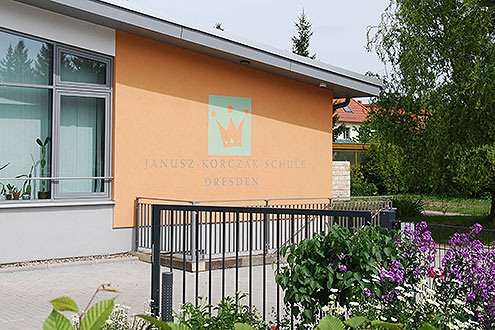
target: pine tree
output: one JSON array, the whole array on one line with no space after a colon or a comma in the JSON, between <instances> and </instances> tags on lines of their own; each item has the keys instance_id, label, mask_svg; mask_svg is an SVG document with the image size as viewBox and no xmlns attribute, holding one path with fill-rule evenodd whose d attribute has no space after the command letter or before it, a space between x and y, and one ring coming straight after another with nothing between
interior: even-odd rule
<instances>
[{"instance_id":1,"label":"pine tree","mask_svg":"<svg viewBox=\"0 0 495 330\"><path fill-rule=\"evenodd\" d=\"M11 44L7 50L5 57L0 61L0 74L4 81L13 82L28 82L32 81L33 70L31 66L33 61L28 57L28 51L26 48L23 40L19 40L17 44L14 49Z\"/></svg>"},{"instance_id":2,"label":"pine tree","mask_svg":"<svg viewBox=\"0 0 495 330\"><path fill-rule=\"evenodd\" d=\"M52 47L44 42L37 56L36 60L34 64L34 72L35 78L37 83L42 84L51 84L52 64Z\"/></svg>"},{"instance_id":3,"label":"pine tree","mask_svg":"<svg viewBox=\"0 0 495 330\"><path fill-rule=\"evenodd\" d=\"M297 30L297 35L291 38L293 44L292 48L292 52L299 55L313 59L316 59L316 54L310 55L309 47L311 38L313 34L311 30L313 24L307 18L304 9L299 17L298 21L295 25Z\"/></svg>"}]
</instances>

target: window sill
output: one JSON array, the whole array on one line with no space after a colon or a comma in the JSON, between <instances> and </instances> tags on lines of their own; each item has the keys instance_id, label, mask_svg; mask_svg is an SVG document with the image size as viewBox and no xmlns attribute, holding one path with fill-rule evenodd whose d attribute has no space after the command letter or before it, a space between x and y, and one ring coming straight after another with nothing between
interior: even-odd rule
<instances>
[{"instance_id":1,"label":"window sill","mask_svg":"<svg viewBox=\"0 0 495 330\"><path fill-rule=\"evenodd\" d=\"M84 200L71 200L69 201L65 200L35 201L22 201L8 202L4 201L0 202L0 209L25 208L53 207L58 207L81 206L92 206L109 205L113 205L117 203L113 200Z\"/></svg>"}]
</instances>

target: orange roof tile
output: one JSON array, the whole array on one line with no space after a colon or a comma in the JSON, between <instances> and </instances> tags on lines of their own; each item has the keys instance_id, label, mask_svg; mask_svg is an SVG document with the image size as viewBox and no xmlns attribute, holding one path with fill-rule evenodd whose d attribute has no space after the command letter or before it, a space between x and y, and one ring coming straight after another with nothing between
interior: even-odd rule
<instances>
[{"instance_id":1,"label":"orange roof tile","mask_svg":"<svg viewBox=\"0 0 495 330\"><path fill-rule=\"evenodd\" d=\"M340 118L338 122L360 123L365 121L367 117L369 109L361 103L351 98L348 108L353 112L347 112L342 108L338 108L337 112ZM345 101L345 99L334 99L334 104L341 103Z\"/></svg>"}]
</instances>

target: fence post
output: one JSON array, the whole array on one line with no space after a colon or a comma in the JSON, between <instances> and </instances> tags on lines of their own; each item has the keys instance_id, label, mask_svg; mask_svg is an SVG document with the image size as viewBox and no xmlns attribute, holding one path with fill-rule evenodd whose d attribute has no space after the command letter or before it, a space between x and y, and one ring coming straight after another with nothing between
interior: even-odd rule
<instances>
[{"instance_id":1,"label":"fence post","mask_svg":"<svg viewBox=\"0 0 495 330\"><path fill-rule=\"evenodd\" d=\"M139 200L140 199L136 198L135 203L135 219L134 238L134 251L136 251L137 253L139 246L139 226L140 222L139 213Z\"/></svg>"},{"instance_id":2,"label":"fence post","mask_svg":"<svg viewBox=\"0 0 495 330\"><path fill-rule=\"evenodd\" d=\"M161 310L161 314L163 322L172 322L173 320L172 312L173 302L173 272L162 272L162 291Z\"/></svg>"},{"instance_id":3,"label":"fence post","mask_svg":"<svg viewBox=\"0 0 495 330\"><path fill-rule=\"evenodd\" d=\"M389 233L394 229L395 215L395 211L391 210L382 210L380 213L380 226L388 229Z\"/></svg>"},{"instance_id":4,"label":"fence post","mask_svg":"<svg viewBox=\"0 0 495 330\"><path fill-rule=\"evenodd\" d=\"M191 258L192 262L197 262L197 250L198 248L197 243L198 243L196 239L197 238L198 226L197 211L191 211L191 227L190 244L191 248L190 249Z\"/></svg>"},{"instance_id":5,"label":"fence post","mask_svg":"<svg viewBox=\"0 0 495 330\"><path fill-rule=\"evenodd\" d=\"M151 236L152 250L151 293L151 312L155 317L158 316L159 311L160 289L160 258L161 242L160 237L161 232L160 223L161 225L160 216L160 209L158 205L152 205L152 232Z\"/></svg>"}]
</instances>

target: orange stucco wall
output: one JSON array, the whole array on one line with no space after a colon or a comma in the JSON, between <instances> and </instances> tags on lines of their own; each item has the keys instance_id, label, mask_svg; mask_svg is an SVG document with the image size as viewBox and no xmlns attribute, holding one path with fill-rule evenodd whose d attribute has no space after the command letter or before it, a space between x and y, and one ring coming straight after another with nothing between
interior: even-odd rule
<instances>
[{"instance_id":1,"label":"orange stucco wall","mask_svg":"<svg viewBox=\"0 0 495 330\"><path fill-rule=\"evenodd\" d=\"M116 201L114 217L114 227L128 227L134 224L134 201L137 196L198 200L292 197L318 197L331 195L332 160L331 113L332 95L330 91L204 55L118 31L116 36L113 162L113 197ZM208 155L209 95L231 96L251 99L251 154L243 156Z\"/></svg>"}]
</instances>

